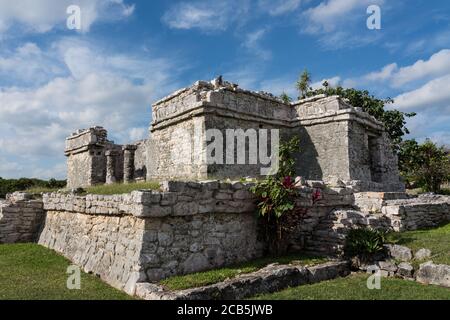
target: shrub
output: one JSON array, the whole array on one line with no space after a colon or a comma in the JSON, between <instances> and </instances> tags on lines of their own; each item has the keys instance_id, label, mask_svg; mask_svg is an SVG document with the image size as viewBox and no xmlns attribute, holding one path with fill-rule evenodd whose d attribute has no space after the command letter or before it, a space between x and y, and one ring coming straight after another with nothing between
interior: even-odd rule
<instances>
[{"instance_id":1,"label":"shrub","mask_svg":"<svg viewBox=\"0 0 450 320\"><path fill-rule=\"evenodd\" d=\"M431 141L427 139L424 143L419 144L414 140L407 140L402 143L399 154L399 167L402 175L409 187L414 186L420 187L426 192L441 193L441 187L450 177L450 159L447 150L443 147L439 147Z\"/></svg>"},{"instance_id":2,"label":"shrub","mask_svg":"<svg viewBox=\"0 0 450 320\"><path fill-rule=\"evenodd\" d=\"M279 170L274 176L268 176L265 180L257 182L251 190L259 199L258 208L258 214L261 220L264 240L268 242L270 252L274 254L284 253L286 244L284 240L284 232L292 230L292 218L285 217L287 214L295 211L295 196L297 193L295 186L295 182L293 178L295 162L294 153L299 150L299 140L296 136L288 142L280 145L279 152Z\"/></svg>"},{"instance_id":3,"label":"shrub","mask_svg":"<svg viewBox=\"0 0 450 320\"><path fill-rule=\"evenodd\" d=\"M345 246L344 250L346 255L352 257L356 256L367 257L380 253L384 250L384 245L386 240L386 236L384 232L378 230L367 228L356 228L358 229L353 229L347 234Z\"/></svg>"},{"instance_id":4,"label":"shrub","mask_svg":"<svg viewBox=\"0 0 450 320\"><path fill-rule=\"evenodd\" d=\"M17 191L25 191L29 189L58 189L63 188L67 185L65 180L59 180L51 179L47 181L36 179L20 178L22 179L4 179L0 177L0 198L4 198L7 193L11 193Z\"/></svg>"}]
</instances>

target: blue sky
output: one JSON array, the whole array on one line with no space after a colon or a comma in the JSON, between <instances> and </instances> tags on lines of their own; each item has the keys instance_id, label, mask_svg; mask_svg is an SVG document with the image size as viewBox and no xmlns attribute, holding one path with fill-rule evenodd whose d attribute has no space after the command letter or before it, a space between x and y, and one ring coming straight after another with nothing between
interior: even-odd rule
<instances>
[{"instance_id":1,"label":"blue sky","mask_svg":"<svg viewBox=\"0 0 450 320\"><path fill-rule=\"evenodd\" d=\"M408 123L413 138L421 140L429 138L441 144L450 144L450 1L354 0L214 0L173 1L111 0L0 0L0 177L14 177L65 178L64 138L77 129L101 124L108 129L112 139L121 144L146 137L151 119L151 103L177 89L188 86L199 79L209 80L220 74L246 89L261 90L279 94L284 90L296 98L294 85L299 73L306 68L311 72L316 86L327 78L331 84L367 89L377 96L394 98L398 109L419 114ZM381 30L369 30L366 25L368 5L378 5L381 10ZM81 30L68 30L66 8L77 4L81 10Z\"/></svg>"}]
</instances>

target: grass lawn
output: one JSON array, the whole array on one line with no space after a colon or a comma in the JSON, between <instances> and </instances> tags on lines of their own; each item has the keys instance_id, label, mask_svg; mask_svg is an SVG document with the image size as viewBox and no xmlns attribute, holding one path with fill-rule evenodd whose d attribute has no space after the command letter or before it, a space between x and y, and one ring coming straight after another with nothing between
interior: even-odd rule
<instances>
[{"instance_id":1,"label":"grass lawn","mask_svg":"<svg viewBox=\"0 0 450 320\"><path fill-rule=\"evenodd\" d=\"M411 281L392 278L381 278L381 290L369 290L367 287L367 274L358 274L352 275L346 278L340 278L310 285L305 285L284 290L276 293L261 295L253 299L274 300L450 300L450 289L431 285L427 286Z\"/></svg>"},{"instance_id":2,"label":"grass lawn","mask_svg":"<svg viewBox=\"0 0 450 320\"><path fill-rule=\"evenodd\" d=\"M72 264L68 260L51 250L35 244L15 244L13 245L0 245L0 300L72 300L116 300L131 299L133 298L124 293L111 287L95 276L83 273L81 275L81 290L69 290L66 286L66 282L69 275L66 273L67 267Z\"/></svg>"},{"instance_id":3,"label":"grass lawn","mask_svg":"<svg viewBox=\"0 0 450 320\"><path fill-rule=\"evenodd\" d=\"M158 190L160 187L159 182L152 181L150 182L140 182L127 184L119 183L108 185L100 185L84 188L86 190L85 194L110 195L121 194L131 193L130 192L138 190ZM61 189L41 188L29 188L26 192L37 195L44 193L56 192Z\"/></svg>"},{"instance_id":4,"label":"grass lawn","mask_svg":"<svg viewBox=\"0 0 450 320\"><path fill-rule=\"evenodd\" d=\"M25 192L32 194L39 195L43 193L50 193L55 192L61 189L57 188L52 188L36 187L32 187L34 188L30 188L24 191Z\"/></svg>"},{"instance_id":5,"label":"grass lawn","mask_svg":"<svg viewBox=\"0 0 450 320\"><path fill-rule=\"evenodd\" d=\"M180 276L174 276L161 281L159 283L171 290L179 290L204 286L224 281L225 279L236 277L237 275L249 273L256 271L272 263L288 264L293 263L307 265L312 265L322 263L327 261L327 259L296 254L298 255L289 255L281 257L266 257L233 266L207 271Z\"/></svg>"},{"instance_id":6,"label":"grass lawn","mask_svg":"<svg viewBox=\"0 0 450 320\"><path fill-rule=\"evenodd\" d=\"M140 190L158 190L160 187L159 182L142 182L126 184L120 183L108 185L101 185L85 188L86 193L90 194L107 195L124 194L129 193L133 191Z\"/></svg>"},{"instance_id":7,"label":"grass lawn","mask_svg":"<svg viewBox=\"0 0 450 320\"><path fill-rule=\"evenodd\" d=\"M431 259L434 263L450 265L450 223L449 223L438 228L412 231L408 231L400 233L392 233L388 235L388 242L406 246L410 248L415 252L422 248L426 248L432 250L432 255Z\"/></svg>"}]
</instances>

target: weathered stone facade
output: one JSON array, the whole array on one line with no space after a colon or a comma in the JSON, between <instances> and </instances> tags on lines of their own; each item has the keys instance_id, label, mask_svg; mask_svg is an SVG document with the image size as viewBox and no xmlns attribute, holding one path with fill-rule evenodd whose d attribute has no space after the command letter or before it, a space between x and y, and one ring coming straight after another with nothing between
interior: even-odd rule
<instances>
[{"instance_id":1,"label":"weathered stone facade","mask_svg":"<svg viewBox=\"0 0 450 320\"><path fill-rule=\"evenodd\" d=\"M40 201L31 199L29 194L21 193L15 193L8 196L4 201L0 200L0 244L8 243L29 242L34 242L37 238L40 227L44 217L43 203Z\"/></svg>"},{"instance_id":2,"label":"weathered stone facade","mask_svg":"<svg viewBox=\"0 0 450 320\"><path fill-rule=\"evenodd\" d=\"M156 281L172 275L184 274L249 260L262 255L264 246L257 238L257 221L254 215L254 206L251 195L242 184L222 184L216 181L200 183L182 183L176 182L162 183L162 192L138 191L125 195L107 196L89 195L85 196L67 195L55 193L46 195L43 200L47 215L38 243L55 250L82 267L86 271L95 273L108 283L131 294L134 293L135 284L139 282Z\"/></svg>"},{"instance_id":3,"label":"weathered stone facade","mask_svg":"<svg viewBox=\"0 0 450 320\"><path fill-rule=\"evenodd\" d=\"M212 83L200 81L153 104L151 132L149 139L122 148L107 140L104 128L94 128L76 133L67 139L68 173L69 187L75 187L115 181L134 180L235 178L245 176L258 177L266 166L259 162L253 163L248 160L240 164L237 152L226 147L243 144L247 157L250 149L262 143L260 137L253 136L249 129L268 136L267 151L273 151L272 129L278 129L280 138L284 140L297 136L301 139L301 151L297 156L297 174L309 179L326 180L338 178L353 186L357 185L363 191L403 191L404 187L400 181L397 166L397 162L382 124L373 117L350 105L338 96L318 96L287 104L270 94L239 89L237 85L216 80ZM208 161L213 152L211 145L222 145L224 153L222 158L214 157L214 162ZM207 134L213 130L222 133L223 141L217 141ZM246 136L241 140L230 134L228 130L241 130ZM104 154L111 149L120 149L115 161ZM113 171L113 160L118 167ZM134 174L130 178L130 169Z\"/></svg>"},{"instance_id":4,"label":"weathered stone facade","mask_svg":"<svg viewBox=\"0 0 450 320\"><path fill-rule=\"evenodd\" d=\"M107 139L107 131L101 127L95 127L85 130L79 130L66 139L65 154L68 158L67 162L68 166L67 179L69 188L76 188L80 187L119 181L123 181L123 156L122 147Z\"/></svg>"}]
</instances>

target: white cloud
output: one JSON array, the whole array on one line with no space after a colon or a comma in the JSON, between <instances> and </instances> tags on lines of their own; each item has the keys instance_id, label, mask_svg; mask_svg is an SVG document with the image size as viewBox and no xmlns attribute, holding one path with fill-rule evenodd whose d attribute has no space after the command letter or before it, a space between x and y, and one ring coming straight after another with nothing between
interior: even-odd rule
<instances>
[{"instance_id":1,"label":"white cloud","mask_svg":"<svg viewBox=\"0 0 450 320\"><path fill-rule=\"evenodd\" d=\"M385 85L387 84L391 87L398 89L403 87L403 91L406 84L411 89L424 82L432 80L438 77L450 74L450 49L444 49L434 54L427 60L419 60L410 65L401 67L396 63L389 64L377 71L371 72L359 78L349 79L344 80L344 84L350 86L358 84L361 85L369 85L380 84Z\"/></svg>"},{"instance_id":2,"label":"white cloud","mask_svg":"<svg viewBox=\"0 0 450 320\"><path fill-rule=\"evenodd\" d=\"M67 15L66 10L70 5L78 5L81 9L81 27L83 32L87 32L95 21L100 20L108 20L126 17L132 14L134 10L134 6L126 5L123 0L20 0L16 0L12 1L4 0L0 2L0 33L8 31L17 25L26 31L42 33L47 32L58 26L62 28L66 26Z\"/></svg>"},{"instance_id":3,"label":"white cloud","mask_svg":"<svg viewBox=\"0 0 450 320\"><path fill-rule=\"evenodd\" d=\"M254 54L263 60L269 60L273 57L271 51L263 48L262 47L260 43L267 31L266 29L260 29L246 35L243 45L247 50L253 54Z\"/></svg>"},{"instance_id":4,"label":"white cloud","mask_svg":"<svg viewBox=\"0 0 450 320\"><path fill-rule=\"evenodd\" d=\"M298 95L298 93L295 87L296 79L289 77L285 76L285 77L263 80L260 84L261 90L272 93L278 96L282 94L283 92L287 94L291 97L295 99Z\"/></svg>"},{"instance_id":5,"label":"white cloud","mask_svg":"<svg viewBox=\"0 0 450 320\"><path fill-rule=\"evenodd\" d=\"M0 157L0 177L5 178L13 177L15 172L18 171L22 170L22 167L18 164L14 162L9 162L7 159ZM1 173L3 172L4 173L10 172L8 173L13 173L9 176L5 175L2 176Z\"/></svg>"},{"instance_id":6,"label":"white cloud","mask_svg":"<svg viewBox=\"0 0 450 320\"><path fill-rule=\"evenodd\" d=\"M261 9L267 12L271 15L273 16L277 16L292 12L299 8L300 4L301 4L302 0L259 0L258 4Z\"/></svg>"},{"instance_id":7,"label":"white cloud","mask_svg":"<svg viewBox=\"0 0 450 320\"><path fill-rule=\"evenodd\" d=\"M36 85L41 85L56 76L60 76L65 74L63 67L60 63L54 60L54 57L44 52L34 43L26 43L15 50L16 51L8 52L0 57L0 85L13 84Z\"/></svg>"},{"instance_id":8,"label":"white cloud","mask_svg":"<svg viewBox=\"0 0 450 320\"><path fill-rule=\"evenodd\" d=\"M89 42L66 39L51 46L52 57L66 68L66 76L53 78L45 84L35 87L0 87L0 149L3 157L10 163L15 163L23 169L21 175L48 177L47 173L58 172L55 168L62 168L65 161L63 154L65 137L77 129L100 124L109 130L110 138L121 144L145 137L151 117L150 104L159 97L177 88L178 84L170 80L176 75L176 59L152 57L147 53L145 57L118 54L108 51L108 54L102 54L103 50ZM42 49L29 44L16 50L16 56L24 55L23 51L37 53ZM4 166L0 170L0 176L7 176L10 170Z\"/></svg>"},{"instance_id":9,"label":"white cloud","mask_svg":"<svg viewBox=\"0 0 450 320\"><path fill-rule=\"evenodd\" d=\"M325 79L323 79L310 85L314 89L319 89L323 87L323 83L326 81L327 81L330 87L336 87L340 85L341 85L341 78L338 76L336 76L331 78Z\"/></svg>"},{"instance_id":10,"label":"white cloud","mask_svg":"<svg viewBox=\"0 0 450 320\"><path fill-rule=\"evenodd\" d=\"M398 65L396 63L392 63L382 68L382 70L369 73L364 78L369 81L384 81L390 79L393 75L398 69Z\"/></svg>"},{"instance_id":11,"label":"white cloud","mask_svg":"<svg viewBox=\"0 0 450 320\"><path fill-rule=\"evenodd\" d=\"M430 81L418 89L401 94L395 98L395 106L400 109L407 110L413 110L419 108L436 108L450 106L450 74L442 77Z\"/></svg>"},{"instance_id":12,"label":"white cloud","mask_svg":"<svg viewBox=\"0 0 450 320\"><path fill-rule=\"evenodd\" d=\"M129 137L131 141L136 141L141 140L147 137L148 135L148 130L147 128L139 127L137 128L131 128L129 131Z\"/></svg>"},{"instance_id":13,"label":"white cloud","mask_svg":"<svg viewBox=\"0 0 450 320\"><path fill-rule=\"evenodd\" d=\"M317 6L309 9L303 15L307 20L308 24L306 30L307 32L311 33L332 32L339 26L344 24L348 26L348 21L352 18L352 14L355 10L368 8L367 6L375 4L380 4L384 1L370 0L329 0L323 1ZM366 14L366 10L361 10L362 15Z\"/></svg>"},{"instance_id":14,"label":"white cloud","mask_svg":"<svg viewBox=\"0 0 450 320\"><path fill-rule=\"evenodd\" d=\"M368 30L366 26L366 20L368 16L366 10L369 5L380 5L384 3L384 0L325 0L320 2L317 6L310 8L300 14L299 26L302 33L313 35L324 49L333 50L347 48L361 47L378 41L382 37L382 33Z\"/></svg>"},{"instance_id":15,"label":"white cloud","mask_svg":"<svg viewBox=\"0 0 450 320\"><path fill-rule=\"evenodd\" d=\"M171 28L176 29L198 29L208 33L225 30L234 22L238 22L243 19L243 14L247 12L249 8L249 2L246 0L224 0L219 2L215 1L205 1L181 2L174 5L162 16L162 21Z\"/></svg>"},{"instance_id":16,"label":"white cloud","mask_svg":"<svg viewBox=\"0 0 450 320\"><path fill-rule=\"evenodd\" d=\"M399 87L407 83L417 80L429 77L433 77L442 75L450 73L450 49L444 49L435 54L431 56L429 60L419 60L413 64L413 65L401 68L393 75L392 80L394 86Z\"/></svg>"}]
</instances>

